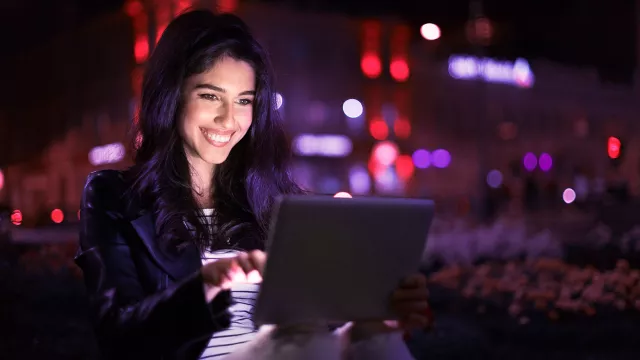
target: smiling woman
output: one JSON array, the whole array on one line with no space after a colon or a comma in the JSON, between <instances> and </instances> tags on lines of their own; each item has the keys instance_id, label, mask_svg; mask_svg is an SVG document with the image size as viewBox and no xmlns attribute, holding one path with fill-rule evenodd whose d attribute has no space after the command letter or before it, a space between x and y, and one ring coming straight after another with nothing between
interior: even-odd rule
<instances>
[{"instance_id":1,"label":"smiling woman","mask_svg":"<svg viewBox=\"0 0 640 360\"><path fill-rule=\"evenodd\" d=\"M91 299L97 337L106 358L183 359L209 359L233 356L237 359L286 359L280 348L289 348L301 360L326 355L324 343L331 343L337 359L341 343L326 324L314 324L310 327L296 327L292 335L310 335L318 346L314 349L295 346L290 338L271 341L273 328L265 328L259 334L251 317L266 256L263 252L272 207L277 196L302 193L291 178L289 164L291 153L276 108L276 95L272 88L273 77L266 53L243 22L234 15L193 10L179 16L169 24L149 59L143 81L140 112L134 133L143 135L132 168L123 172L111 170L99 171L90 175L84 188L80 219L80 251L76 261L82 269ZM410 357L399 332L374 321L372 328L355 324L349 340L362 340L350 350L361 353L359 358L403 360ZM404 326L428 323L422 311L427 307L426 284L423 277L412 277L399 286L390 302Z\"/></svg>"},{"instance_id":2,"label":"smiling woman","mask_svg":"<svg viewBox=\"0 0 640 360\"><path fill-rule=\"evenodd\" d=\"M185 143L185 152L190 165L197 176L196 191L200 194L208 194L212 191L205 183L203 177L209 179L213 177L215 165L223 163L227 158L231 150L245 135L252 124L253 106L255 95L255 72L252 66L245 61L235 59L230 56L223 56L206 72L192 76L186 80L182 95L183 107L178 126L182 138ZM212 206L210 197L201 197L201 205L208 208Z\"/></svg>"}]
</instances>

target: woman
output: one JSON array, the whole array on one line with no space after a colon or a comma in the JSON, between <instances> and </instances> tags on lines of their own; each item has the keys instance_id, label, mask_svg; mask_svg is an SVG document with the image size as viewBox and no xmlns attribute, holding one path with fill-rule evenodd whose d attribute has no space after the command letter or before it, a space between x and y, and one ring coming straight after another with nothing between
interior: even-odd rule
<instances>
[{"instance_id":1,"label":"woman","mask_svg":"<svg viewBox=\"0 0 640 360\"><path fill-rule=\"evenodd\" d=\"M108 358L183 359L216 358L232 353L236 356L272 344L264 338L276 334L274 329L263 329L258 340L249 341L257 336L250 315L265 256L262 252L272 203L275 196L302 192L291 179L288 169L289 149L273 101L272 75L266 55L242 21L232 15L217 15L207 11L194 11L179 16L168 26L149 60L144 79L137 132L143 137L135 156L135 165L127 171L98 171L89 176L84 189L81 211L80 250L76 260L83 271L95 318L97 339ZM427 319L419 313L426 308L427 295L423 277L412 277L398 288L390 305L396 309L404 328L426 325ZM374 344L376 338L384 350L386 335L395 331L382 323L353 324L348 330L349 339L361 344ZM313 328L313 338L327 339L328 329ZM298 352L297 358L311 358ZM375 346L362 346L372 352Z\"/></svg>"}]
</instances>

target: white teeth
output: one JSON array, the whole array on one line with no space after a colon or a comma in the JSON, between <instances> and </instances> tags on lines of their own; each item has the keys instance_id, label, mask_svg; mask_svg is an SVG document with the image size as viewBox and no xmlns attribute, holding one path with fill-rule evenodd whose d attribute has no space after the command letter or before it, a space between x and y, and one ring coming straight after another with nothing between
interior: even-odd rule
<instances>
[{"instance_id":1,"label":"white teeth","mask_svg":"<svg viewBox=\"0 0 640 360\"><path fill-rule=\"evenodd\" d=\"M222 135L206 133L204 134L211 140L216 142L225 143L229 141L230 141L231 136L227 135Z\"/></svg>"}]
</instances>

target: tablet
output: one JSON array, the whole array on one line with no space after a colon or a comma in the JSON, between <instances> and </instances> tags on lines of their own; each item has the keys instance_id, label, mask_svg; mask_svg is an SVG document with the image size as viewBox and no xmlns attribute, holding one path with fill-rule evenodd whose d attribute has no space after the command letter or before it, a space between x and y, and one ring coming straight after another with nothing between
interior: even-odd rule
<instances>
[{"instance_id":1,"label":"tablet","mask_svg":"<svg viewBox=\"0 0 640 360\"><path fill-rule=\"evenodd\" d=\"M395 319L388 307L390 295L402 278L418 271L434 211L434 204L431 200L364 197L358 198L335 198L328 196L290 196L281 198L276 202L266 248L268 257L263 276L263 280L252 318L257 325L269 324L286 325L322 321L337 322L362 320Z\"/></svg>"}]
</instances>

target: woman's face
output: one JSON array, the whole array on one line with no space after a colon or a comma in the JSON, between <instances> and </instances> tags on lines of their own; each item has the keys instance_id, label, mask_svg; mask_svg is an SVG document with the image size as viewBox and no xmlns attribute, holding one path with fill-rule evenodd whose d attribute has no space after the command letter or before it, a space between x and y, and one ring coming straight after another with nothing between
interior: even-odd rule
<instances>
[{"instance_id":1,"label":"woman's face","mask_svg":"<svg viewBox=\"0 0 640 360\"><path fill-rule=\"evenodd\" d=\"M178 127L185 146L185 150L191 165L197 168L206 167L212 167L225 161L231 150L246 134L252 122L253 108L255 97L255 71L248 63L225 56L218 60L211 69L203 73L192 76L186 80L182 90L183 102L184 106L180 115Z\"/></svg>"}]
</instances>

